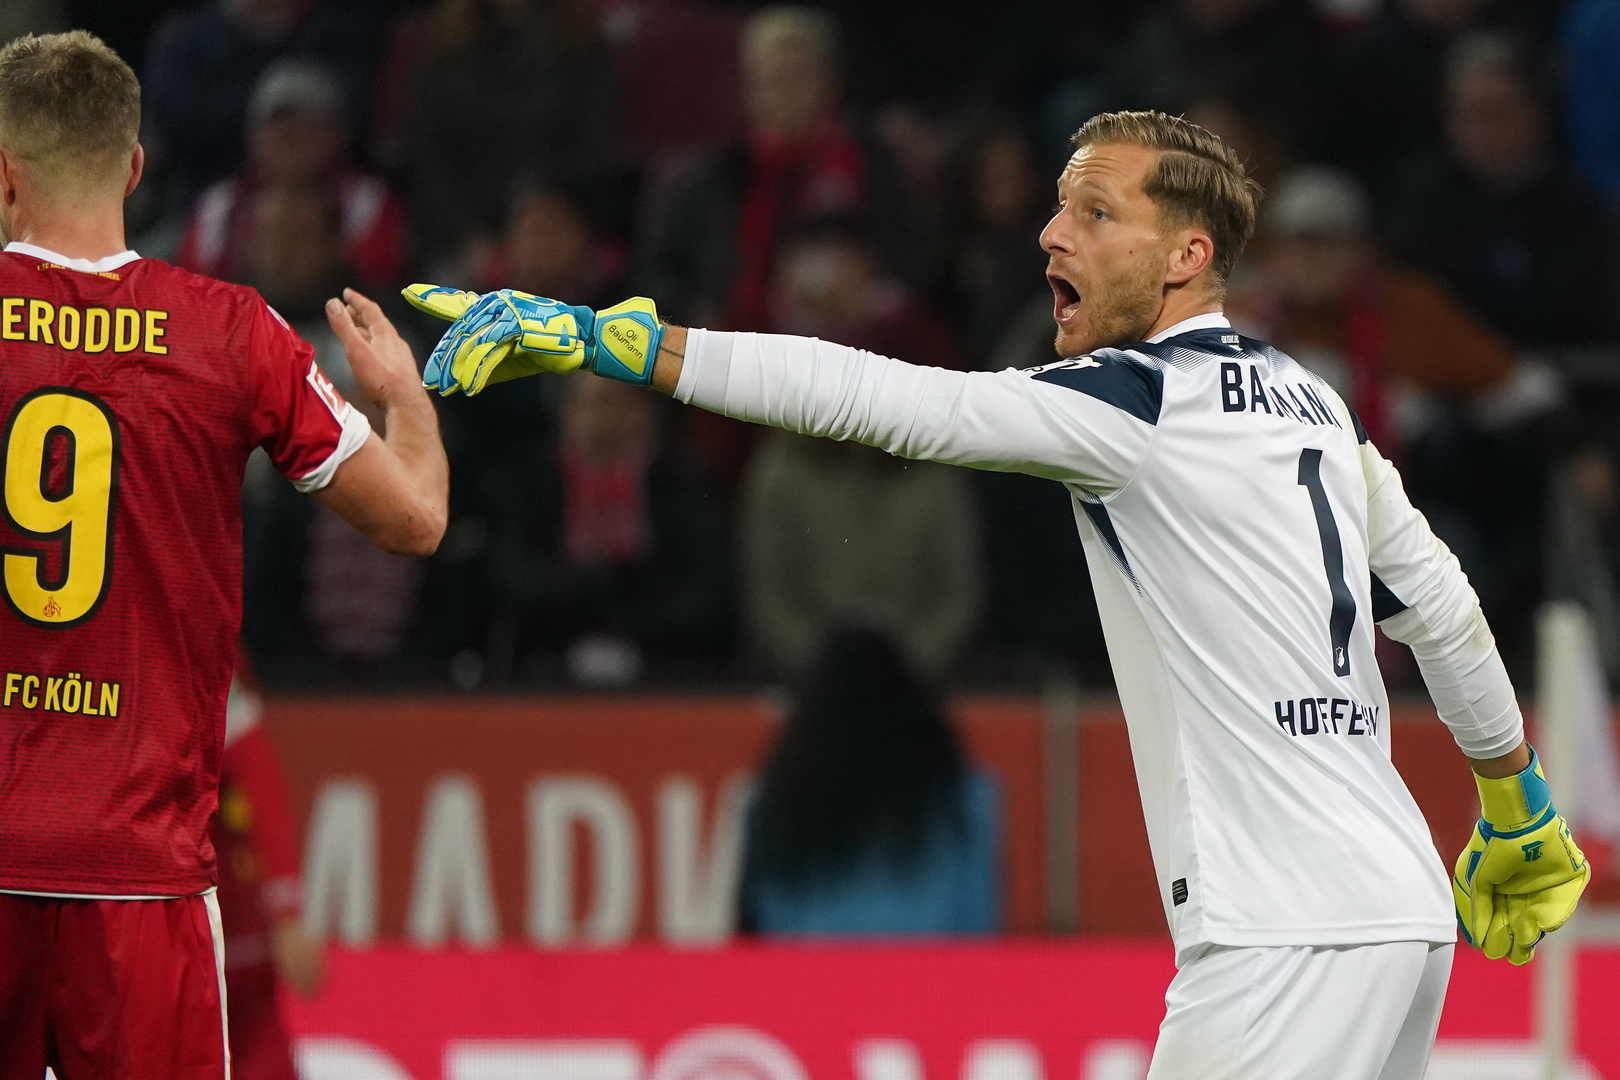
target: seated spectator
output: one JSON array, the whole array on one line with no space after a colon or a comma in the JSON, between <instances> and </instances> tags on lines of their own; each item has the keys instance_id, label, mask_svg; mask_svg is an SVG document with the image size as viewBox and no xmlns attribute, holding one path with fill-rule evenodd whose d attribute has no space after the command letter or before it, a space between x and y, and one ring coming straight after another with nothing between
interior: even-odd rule
<instances>
[{"instance_id":1,"label":"seated spectator","mask_svg":"<svg viewBox=\"0 0 1620 1080\"><path fill-rule=\"evenodd\" d=\"M952 297L974 368L985 367L991 350L1022 307L1044 291L1047 256L1038 239L1051 210L1047 183L1036 167L1033 149L1024 133L1011 123L991 121L968 139L952 164L948 216L956 228L952 254Z\"/></svg>"},{"instance_id":2,"label":"seated spectator","mask_svg":"<svg viewBox=\"0 0 1620 1080\"><path fill-rule=\"evenodd\" d=\"M1587 179L1612 206L1620 205L1620 0L1579 0L1569 7L1562 39L1567 57L1568 127L1574 154Z\"/></svg>"},{"instance_id":3,"label":"seated spectator","mask_svg":"<svg viewBox=\"0 0 1620 1080\"><path fill-rule=\"evenodd\" d=\"M249 101L266 68L280 58L303 57L319 61L343 80L344 97L360 131L365 128L369 114L377 34L372 5L361 0L207 0L163 26L155 37L143 77L145 110L153 138L154 163L165 175L170 211L183 211L204 188L237 169L243 158L245 118Z\"/></svg>"},{"instance_id":4,"label":"seated spectator","mask_svg":"<svg viewBox=\"0 0 1620 1080\"><path fill-rule=\"evenodd\" d=\"M513 461L505 479L504 518L494 524L491 590L503 601L518 673L535 673L562 659L574 680L592 685L634 682L646 668L669 670L722 660L726 650L729 606L727 548L721 507L702 476L663 435L660 400L641 389L606 379L581 378L568 382L557 441L536 460Z\"/></svg>"},{"instance_id":5,"label":"seated spectator","mask_svg":"<svg viewBox=\"0 0 1620 1080\"><path fill-rule=\"evenodd\" d=\"M1474 584L1510 666L1527 660L1539 587L1544 454L1532 423L1560 404L1561 385L1548 369L1522 360L1510 342L1478 321L1439 284L1386 262L1372 237L1372 216L1368 196L1350 176L1325 167L1305 167L1291 174L1273 191L1261 228L1269 235L1266 259L1243 293L1234 296L1229 309L1236 325L1285 351L1332 384L1355 410L1375 445L1400 462L1408 492L1458 558ZM1502 513L1503 492L1514 492L1515 513Z\"/></svg>"},{"instance_id":6,"label":"seated spectator","mask_svg":"<svg viewBox=\"0 0 1620 1080\"><path fill-rule=\"evenodd\" d=\"M934 692L915 675L889 638L868 630L843 629L828 638L765 765L745 825L744 866L740 881L739 924L744 932L790 936L989 934L1001 928L1001 814L995 782L968 762Z\"/></svg>"},{"instance_id":7,"label":"seated spectator","mask_svg":"<svg viewBox=\"0 0 1620 1080\"><path fill-rule=\"evenodd\" d=\"M964 366L961 350L936 314L926 311L906 286L884 272L880 258L867 234L857 223L835 219L807 224L783 241L782 252L774 274L769 329L781 333L817 337L914 363L959 369Z\"/></svg>"},{"instance_id":8,"label":"seated spectator","mask_svg":"<svg viewBox=\"0 0 1620 1080\"><path fill-rule=\"evenodd\" d=\"M355 169L348 158L349 134L340 84L326 69L311 61L295 60L274 63L259 80L248 108L248 162L241 171L209 187L196 202L174 260L179 265L219 279L241 280L255 236L254 208L259 191L274 187L319 188L329 191L340 207L343 256L363 287L386 289L396 284L404 273L406 224L403 206L381 179Z\"/></svg>"},{"instance_id":9,"label":"seated spectator","mask_svg":"<svg viewBox=\"0 0 1620 1080\"><path fill-rule=\"evenodd\" d=\"M904 215L868 152L851 134L840 117L836 28L830 17L807 8L776 7L755 15L745 30L741 49L747 134L743 140L723 146L702 160L677 186L655 218L641 271L646 292L659 298L661 310L678 320L731 329L760 330L768 324L770 279L781 239L798 223L831 216L863 215L893 266L904 268Z\"/></svg>"},{"instance_id":10,"label":"seated spectator","mask_svg":"<svg viewBox=\"0 0 1620 1080\"><path fill-rule=\"evenodd\" d=\"M413 212L423 256L430 267L475 267L479 260L466 251L485 247L501 228L514 183L520 176L560 185L586 185L609 165L613 143L611 64L596 19L585 0L437 0L409 111L413 124L406 153Z\"/></svg>"},{"instance_id":11,"label":"seated spectator","mask_svg":"<svg viewBox=\"0 0 1620 1080\"><path fill-rule=\"evenodd\" d=\"M1601 338L1611 279L1605 210L1595 193L1554 150L1546 94L1520 43L1488 33L1467 38L1452 53L1445 80L1446 151L1414 166L1392 204L1388 231L1394 254L1449 286L1476 317L1524 347L1591 342Z\"/></svg>"}]
</instances>

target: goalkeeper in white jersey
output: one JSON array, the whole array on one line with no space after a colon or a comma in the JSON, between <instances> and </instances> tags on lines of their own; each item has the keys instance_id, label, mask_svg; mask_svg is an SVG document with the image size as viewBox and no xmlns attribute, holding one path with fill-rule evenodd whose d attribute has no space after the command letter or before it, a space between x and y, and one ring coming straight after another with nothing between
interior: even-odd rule
<instances>
[{"instance_id":1,"label":"goalkeeper in white jersey","mask_svg":"<svg viewBox=\"0 0 1620 1080\"><path fill-rule=\"evenodd\" d=\"M1407 500L1399 477L1334 390L1286 355L1234 332L1222 312L1225 282L1253 229L1259 191L1231 150L1203 128L1156 112L1097 115L1075 134L1075 151L1058 182L1059 207L1042 235L1055 302L1057 363L1026 371L967 373L922 367L817 340L668 327L644 298L598 312L509 291L479 296L419 285L406 292L417 305L453 320L424 377L446 394L534 372L581 370L650 386L705 409L802 433L859 441L905 457L1037 475L1065 485L1072 497L1125 714L1162 901L1176 946L1177 968L1149 1074L1151 1080L1420 1080L1433 1045L1456 938L1518 964L1572 913L1590 871L1553 804L1491 634L1460 565ZM1386 693L1374 657L1374 624L1411 647L1435 703L1477 776L1481 819L1449 882L1422 816L1391 762Z\"/></svg>"}]
</instances>

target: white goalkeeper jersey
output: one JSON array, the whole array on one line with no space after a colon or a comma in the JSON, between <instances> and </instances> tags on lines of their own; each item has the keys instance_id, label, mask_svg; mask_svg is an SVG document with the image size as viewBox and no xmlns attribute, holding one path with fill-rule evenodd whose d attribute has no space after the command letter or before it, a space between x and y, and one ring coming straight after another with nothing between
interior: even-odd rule
<instances>
[{"instance_id":1,"label":"white goalkeeper jersey","mask_svg":"<svg viewBox=\"0 0 1620 1080\"><path fill-rule=\"evenodd\" d=\"M1023 371L963 373L912 365L812 339L691 331L677 397L725 414L807 433L861 441L903 456L1042 476L1063 483L1071 493L1125 715L1160 892L1180 958L1197 945L1320 945L1455 940L1451 891L1425 821L1391 762L1387 697L1374 656L1374 623L1412 646L1443 716L1470 755L1489 758L1513 750L1523 733L1519 710L1473 592L1453 557L1411 506L1392 467L1369 445L1354 415L1323 381L1268 345L1236 334L1218 313L1186 321L1156 339Z\"/></svg>"}]
</instances>

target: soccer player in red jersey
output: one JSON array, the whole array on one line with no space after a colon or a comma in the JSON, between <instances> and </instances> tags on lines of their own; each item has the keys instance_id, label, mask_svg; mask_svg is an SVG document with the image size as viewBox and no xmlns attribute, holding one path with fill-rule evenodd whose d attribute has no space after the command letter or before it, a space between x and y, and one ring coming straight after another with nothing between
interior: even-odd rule
<instances>
[{"instance_id":1,"label":"soccer player in red jersey","mask_svg":"<svg viewBox=\"0 0 1620 1080\"><path fill-rule=\"evenodd\" d=\"M75 33L18 39L0 50L0 317L0 1080L38 1080L50 1065L60 1078L218 1078L228 1075L222 955L210 821L216 806L225 716L241 613L240 488L248 455L262 445L281 472L386 550L430 554L445 529L448 472L435 417L409 349L374 303L351 291L327 307L360 387L386 414L386 440L321 377L308 346L255 293L140 257L124 245L122 203L141 177L139 82L126 64L92 35Z\"/></svg>"}]
</instances>

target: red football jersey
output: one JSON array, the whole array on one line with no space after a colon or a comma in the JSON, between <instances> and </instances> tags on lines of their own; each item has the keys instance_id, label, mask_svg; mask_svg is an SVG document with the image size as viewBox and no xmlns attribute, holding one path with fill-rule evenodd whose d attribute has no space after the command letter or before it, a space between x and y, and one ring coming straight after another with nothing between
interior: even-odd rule
<instances>
[{"instance_id":1,"label":"red football jersey","mask_svg":"<svg viewBox=\"0 0 1620 1080\"><path fill-rule=\"evenodd\" d=\"M314 366L313 351L255 293L129 253L89 265L15 243L0 255L0 607L0 890L107 896L187 895L207 889L216 877L209 822L216 805L227 696L237 649L241 602L240 490L248 456L257 445L303 490L319 488L364 441L370 429Z\"/></svg>"}]
</instances>

